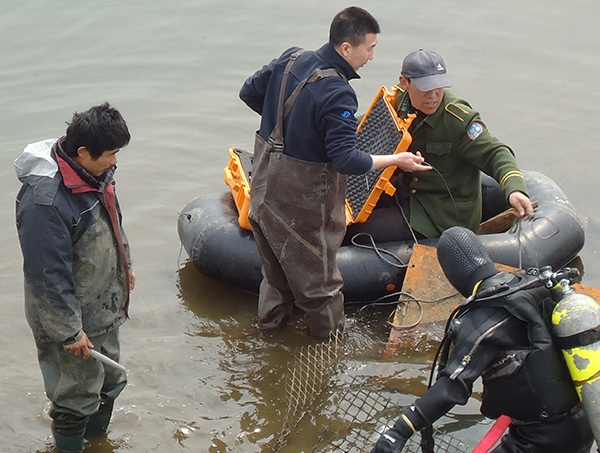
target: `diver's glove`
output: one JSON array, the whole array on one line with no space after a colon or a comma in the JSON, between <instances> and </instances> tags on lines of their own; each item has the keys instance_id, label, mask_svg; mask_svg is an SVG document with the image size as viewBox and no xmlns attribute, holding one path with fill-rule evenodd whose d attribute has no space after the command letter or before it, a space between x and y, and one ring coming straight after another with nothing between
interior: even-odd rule
<instances>
[{"instance_id":1,"label":"diver's glove","mask_svg":"<svg viewBox=\"0 0 600 453\"><path fill-rule=\"evenodd\" d=\"M426 426L427 422L417 406L414 403L395 423L393 427L384 432L380 437L375 446L370 453L400 453L408 440L414 432L419 431Z\"/></svg>"},{"instance_id":2,"label":"diver's glove","mask_svg":"<svg viewBox=\"0 0 600 453\"><path fill-rule=\"evenodd\" d=\"M406 443L408 439L405 437L394 427L384 432L380 437L375 446L371 451L371 453L397 453L401 452Z\"/></svg>"}]
</instances>

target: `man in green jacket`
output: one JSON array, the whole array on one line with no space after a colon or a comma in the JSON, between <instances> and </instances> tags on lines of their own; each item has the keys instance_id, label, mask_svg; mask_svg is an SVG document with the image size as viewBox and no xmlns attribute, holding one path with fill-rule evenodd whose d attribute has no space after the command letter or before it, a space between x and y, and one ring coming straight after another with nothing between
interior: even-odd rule
<instances>
[{"instance_id":1,"label":"man in green jacket","mask_svg":"<svg viewBox=\"0 0 600 453\"><path fill-rule=\"evenodd\" d=\"M404 59L395 98L397 111L400 117L416 114L409 131L413 139L408 151L421 154L434 171L414 173L406 172L398 174L392 181L397 190L395 203L388 198L382 199L366 224L349 226L350 236L359 231L371 232L376 241L407 240L414 236L418 238L432 238L440 236L443 231L453 226L463 226L477 233L482 214L481 171L492 177L500 184L509 205L513 207L516 216L526 219L533 211L532 203L528 196L526 185L512 150L489 133L478 112L474 111L467 101L459 98L445 89L451 85L444 61L437 53L423 49L411 53ZM390 228L389 211L396 211L397 222ZM384 226L383 218L388 219Z\"/></svg>"}]
</instances>

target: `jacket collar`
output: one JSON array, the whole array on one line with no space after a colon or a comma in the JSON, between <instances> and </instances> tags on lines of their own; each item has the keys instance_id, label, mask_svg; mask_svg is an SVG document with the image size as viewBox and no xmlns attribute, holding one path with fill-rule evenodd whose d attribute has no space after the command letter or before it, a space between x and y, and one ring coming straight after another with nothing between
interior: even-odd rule
<instances>
[{"instance_id":1,"label":"jacket collar","mask_svg":"<svg viewBox=\"0 0 600 453\"><path fill-rule=\"evenodd\" d=\"M423 120L418 123L422 123L426 124L432 128L435 128L442 120L445 111L447 95L447 91L445 89L444 93L444 97L441 102L439 107L434 113L430 115L426 115ZM399 90L400 101L397 103L399 110L405 113L417 113L417 115L423 115L423 113L414 109L410 101L410 98L407 91Z\"/></svg>"},{"instance_id":2,"label":"jacket collar","mask_svg":"<svg viewBox=\"0 0 600 453\"><path fill-rule=\"evenodd\" d=\"M64 137L55 142L54 149L57 161L63 180L64 185L75 193L80 193L93 191L104 192L111 184L115 169L117 168L113 167L99 177L95 177L88 172L64 152L62 145L64 141Z\"/></svg>"},{"instance_id":3,"label":"jacket collar","mask_svg":"<svg viewBox=\"0 0 600 453\"><path fill-rule=\"evenodd\" d=\"M331 44L327 43L320 48L314 52L334 68L340 71L348 80L355 79L359 79L360 76L350 65L334 48Z\"/></svg>"}]
</instances>

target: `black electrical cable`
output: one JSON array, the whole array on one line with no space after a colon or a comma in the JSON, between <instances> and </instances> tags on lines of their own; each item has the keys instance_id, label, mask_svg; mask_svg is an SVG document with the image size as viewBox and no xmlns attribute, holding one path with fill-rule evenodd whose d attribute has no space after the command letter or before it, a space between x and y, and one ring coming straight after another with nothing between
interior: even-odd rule
<instances>
[{"instance_id":1,"label":"black electrical cable","mask_svg":"<svg viewBox=\"0 0 600 453\"><path fill-rule=\"evenodd\" d=\"M460 226L459 216L455 200L449 187L445 179L439 170L429 163L427 162L423 162L423 166L424 165L431 167L438 175L444 184L446 188L448 194L452 202L454 208L456 219L456 226Z\"/></svg>"}]
</instances>

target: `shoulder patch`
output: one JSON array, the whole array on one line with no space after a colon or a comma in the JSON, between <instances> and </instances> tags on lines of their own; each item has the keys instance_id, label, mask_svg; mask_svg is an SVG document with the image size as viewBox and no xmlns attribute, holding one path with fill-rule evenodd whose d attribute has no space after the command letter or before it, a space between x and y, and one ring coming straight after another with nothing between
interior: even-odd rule
<instances>
[{"instance_id":1,"label":"shoulder patch","mask_svg":"<svg viewBox=\"0 0 600 453\"><path fill-rule=\"evenodd\" d=\"M478 121L474 121L468 128L466 133L468 138L472 141L473 141L478 137L479 137L484 130L484 125Z\"/></svg>"},{"instance_id":2,"label":"shoulder patch","mask_svg":"<svg viewBox=\"0 0 600 453\"><path fill-rule=\"evenodd\" d=\"M346 110L342 112L341 116L344 118L349 118L353 115L352 114L350 111Z\"/></svg>"}]
</instances>

